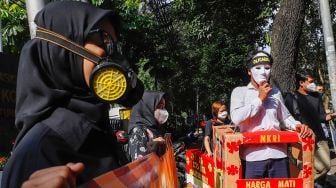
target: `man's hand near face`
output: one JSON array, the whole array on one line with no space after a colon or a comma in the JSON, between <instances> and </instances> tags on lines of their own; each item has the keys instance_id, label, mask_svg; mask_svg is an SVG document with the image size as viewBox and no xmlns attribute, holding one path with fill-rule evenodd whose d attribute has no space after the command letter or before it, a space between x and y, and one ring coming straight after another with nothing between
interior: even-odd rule
<instances>
[{"instance_id":1,"label":"man's hand near face","mask_svg":"<svg viewBox=\"0 0 336 188\"><path fill-rule=\"evenodd\" d=\"M258 90L259 92L259 96L258 96L261 100L263 102L266 100L269 94L272 89L272 88L269 83L268 84L265 80L264 82L260 83Z\"/></svg>"}]
</instances>

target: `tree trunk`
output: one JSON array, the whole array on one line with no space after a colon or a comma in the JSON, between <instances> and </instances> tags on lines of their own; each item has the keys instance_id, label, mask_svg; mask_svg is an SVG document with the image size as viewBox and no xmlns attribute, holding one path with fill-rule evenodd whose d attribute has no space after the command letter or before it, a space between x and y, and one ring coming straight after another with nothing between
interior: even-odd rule
<instances>
[{"instance_id":1,"label":"tree trunk","mask_svg":"<svg viewBox=\"0 0 336 188\"><path fill-rule=\"evenodd\" d=\"M331 20L330 16L330 12L329 1L327 0L320 0L320 7L321 19L323 28L323 32L325 48L326 57L328 68L329 81L331 94L331 98L333 107L333 110L336 111L336 65L335 60L336 62L335 43L333 33Z\"/></svg>"},{"instance_id":2,"label":"tree trunk","mask_svg":"<svg viewBox=\"0 0 336 188\"><path fill-rule=\"evenodd\" d=\"M290 90L295 90L295 83L296 63L298 55L299 49L299 41L304 21L305 11L305 5L304 0L281 0L280 4L280 8L274 20L272 28L271 41L272 41L271 48L271 53L273 57L274 62L272 68L272 78L271 82L278 87L282 92L286 92Z\"/></svg>"}]
</instances>

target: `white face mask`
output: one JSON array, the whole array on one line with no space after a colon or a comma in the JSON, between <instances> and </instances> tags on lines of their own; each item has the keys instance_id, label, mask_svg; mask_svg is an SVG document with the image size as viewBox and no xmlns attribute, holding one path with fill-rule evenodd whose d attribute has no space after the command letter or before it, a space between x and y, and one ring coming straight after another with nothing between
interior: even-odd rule
<instances>
[{"instance_id":1,"label":"white face mask","mask_svg":"<svg viewBox=\"0 0 336 188\"><path fill-rule=\"evenodd\" d=\"M306 87L309 92L316 92L317 91L316 88L316 84L315 83L311 83L306 86Z\"/></svg>"},{"instance_id":2,"label":"white face mask","mask_svg":"<svg viewBox=\"0 0 336 188\"><path fill-rule=\"evenodd\" d=\"M167 121L169 114L167 110L165 109L156 109L154 113L154 116L157 121L160 125L165 123Z\"/></svg>"},{"instance_id":3,"label":"white face mask","mask_svg":"<svg viewBox=\"0 0 336 188\"><path fill-rule=\"evenodd\" d=\"M252 76L252 77L257 84L259 85L264 81L268 81L268 80L270 76L271 70L271 66L266 64L267 65L260 64L262 65L257 65L253 67L250 69Z\"/></svg>"},{"instance_id":4,"label":"white face mask","mask_svg":"<svg viewBox=\"0 0 336 188\"><path fill-rule=\"evenodd\" d=\"M225 111L218 113L218 114L217 118L221 120L225 120L227 118L228 114L228 112L226 111Z\"/></svg>"}]
</instances>

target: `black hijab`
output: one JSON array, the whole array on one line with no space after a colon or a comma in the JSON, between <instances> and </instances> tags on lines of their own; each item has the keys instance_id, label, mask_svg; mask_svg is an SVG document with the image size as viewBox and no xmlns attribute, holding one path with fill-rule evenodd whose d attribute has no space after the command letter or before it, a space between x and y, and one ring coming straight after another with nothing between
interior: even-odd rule
<instances>
[{"instance_id":1,"label":"black hijab","mask_svg":"<svg viewBox=\"0 0 336 188\"><path fill-rule=\"evenodd\" d=\"M26 43L21 52L18 72L16 98L16 116L15 123L20 132L17 138L16 145L22 138L36 123L47 120L43 123L60 133L65 137L70 137L73 131L79 136L88 132L85 126L89 124L97 126L108 119L107 110L107 105L99 102L91 93L85 82L83 72L83 58L63 48L40 39L32 39ZM112 11L103 10L86 3L71 1L64 1L60 2L53 2L46 5L35 17L35 23L39 26L53 31L83 46L85 39L90 31L102 18L107 17L111 19L112 25L115 25L117 17Z\"/></svg>"},{"instance_id":2,"label":"black hijab","mask_svg":"<svg viewBox=\"0 0 336 188\"><path fill-rule=\"evenodd\" d=\"M153 132L155 137L159 136L162 134L160 131L155 118L154 116L154 112L161 99L165 96L165 92L153 91L145 91L142 98L132 109L130 120L128 128L128 133L130 133L133 128L138 126L142 127L143 126L147 128Z\"/></svg>"}]
</instances>

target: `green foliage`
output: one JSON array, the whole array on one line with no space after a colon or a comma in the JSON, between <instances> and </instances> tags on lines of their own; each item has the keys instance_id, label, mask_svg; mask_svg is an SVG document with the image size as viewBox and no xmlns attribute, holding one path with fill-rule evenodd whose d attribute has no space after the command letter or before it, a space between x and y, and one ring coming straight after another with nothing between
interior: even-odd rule
<instances>
[{"instance_id":1,"label":"green foliage","mask_svg":"<svg viewBox=\"0 0 336 188\"><path fill-rule=\"evenodd\" d=\"M297 69L305 69L307 68L313 70L316 74L316 78L324 83L328 83L328 73L326 61L325 56L325 50L322 25L320 18L319 6L318 2L314 1L308 1L306 6L307 6L306 10L305 23L302 32L300 43L300 51L298 55L298 65ZM330 9L332 24L335 27L336 20L335 19L336 14L335 12L336 4L330 2ZM334 36L335 34L335 28L334 30Z\"/></svg>"},{"instance_id":2,"label":"green foliage","mask_svg":"<svg viewBox=\"0 0 336 188\"><path fill-rule=\"evenodd\" d=\"M16 1L18 2L12 4L8 4L5 2L0 3L0 10L1 28L2 40L3 48L5 52L7 51L13 53L18 53L27 38L29 38L28 22L27 21L26 11L23 5L23 0L19 1Z\"/></svg>"},{"instance_id":3,"label":"green foliage","mask_svg":"<svg viewBox=\"0 0 336 188\"><path fill-rule=\"evenodd\" d=\"M326 90L326 94L330 99L331 94L328 72L327 60L326 59L324 42L322 25L320 17L319 3L317 1L307 0L306 5L305 24L304 24L300 40L300 46L297 65L297 70L308 69L312 70L315 77L318 81L325 85ZM329 3L331 16L332 25L334 33L334 37L335 39L336 23L336 4L331 2Z\"/></svg>"},{"instance_id":4,"label":"green foliage","mask_svg":"<svg viewBox=\"0 0 336 188\"><path fill-rule=\"evenodd\" d=\"M261 46L265 44L265 28L276 4L269 0L260 1L256 0L243 1L215 0L211 1L193 0L156 1L122 0L107 1L101 0L92 0L91 4L107 9L111 9L119 13L123 19L123 26L120 37L124 55L128 57L133 67L138 70L140 79L144 82L147 89L159 89L168 93L170 97L170 104L174 105L174 110L178 115L180 111L195 113L197 87L199 92L200 113L210 112L210 105L213 100L224 99L228 101L232 89L238 85L245 85L248 80L245 69L245 54L252 49L257 42ZM1 7L3 24L8 25L6 32L6 45L15 44L15 51L18 52L24 42L29 39L28 23L26 19L25 10L20 7L12 8L16 11L10 11L9 6L16 6L2 3ZM25 36L26 39L15 37L19 35ZM9 46L5 47L9 51Z\"/></svg>"},{"instance_id":5,"label":"green foliage","mask_svg":"<svg viewBox=\"0 0 336 188\"><path fill-rule=\"evenodd\" d=\"M91 3L96 6L99 6L103 4L104 0L91 0Z\"/></svg>"},{"instance_id":6,"label":"green foliage","mask_svg":"<svg viewBox=\"0 0 336 188\"><path fill-rule=\"evenodd\" d=\"M138 9L141 2L140 0L125 0L124 6L126 6L124 7L131 10L134 9Z\"/></svg>"},{"instance_id":7,"label":"green foliage","mask_svg":"<svg viewBox=\"0 0 336 188\"><path fill-rule=\"evenodd\" d=\"M246 84L248 80L245 68L245 54L253 48L256 42L264 45L264 28L267 23L267 19L271 16L269 8L266 15L265 10L267 3L261 3L258 1L241 1L233 3L230 1L210 1L185 0L181 1L174 1L170 15L173 16L173 24L179 40L177 45L179 50L178 54L181 59L177 59L176 69L175 73L180 75L172 76L173 83L182 83L173 90L178 92L174 92L175 99L178 104L187 102L190 105L180 105L184 108L188 107L193 110L195 107L196 87L200 88L199 92L200 96L200 105L201 113L205 113L210 110L210 105L213 100L223 99L229 103L229 100L232 89L238 85ZM179 74L179 70L183 70L184 73Z\"/></svg>"},{"instance_id":8,"label":"green foliage","mask_svg":"<svg viewBox=\"0 0 336 188\"><path fill-rule=\"evenodd\" d=\"M148 63L148 59L141 59L138 64L139 68L138 78L143 82L145 89L150 90L155 90L155 80L150 74L151 69L149 69L145 70L144 66Z\"/></svg>"},{"instance_id":9,"label":"green foliage","mask_svg":"<svg viewBox=\"0 0 336 188\"><path fill-rule=\"evenodd\" d=\"M235 86L248 84L248 78L245 68L245 57L248 51L252 50L256 44L262 47L271 44L270 36L271 28L269 21L273 19L276 11L279 7L279 0L249 0L241 1L219 0L206 1L202 0L176 0L172 1L156 0L149 1L135 0L91 0L91 3L102 8L115 10L123 19L123 26L120 37L124 55L128 57L132 65L138 72L138 76L144 83L146 89L161 90L167 92L169 96L169 106L172 114L181 114L181 112L196 113L196 94L199 93L199 104L200 114L209 114L211 102L215 100L224 100L229 104L230 93ZM320 73L319 78L327 81L327 70L321 24L317 1L307 0L307 8L304 28L301 37L298 68L310 68ZM25 7L25 0L16 1L0 1L0 18L2 22L1 34L5 53L19 53L22 46L29 38L29 30ZM334 31L336 31L336 4L330 2Z\"/></svg>"}]
</instances>

